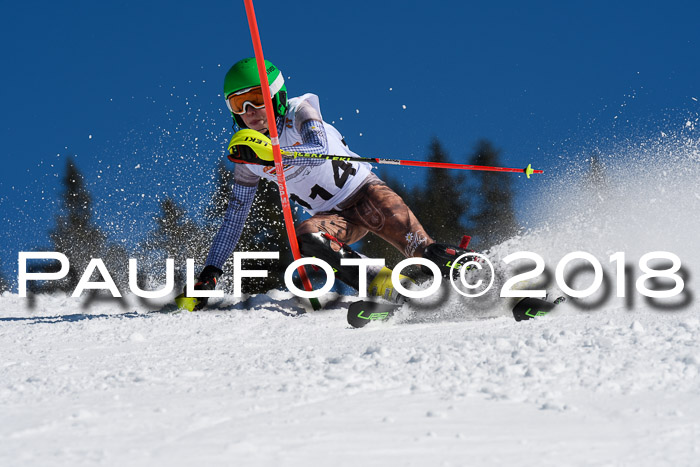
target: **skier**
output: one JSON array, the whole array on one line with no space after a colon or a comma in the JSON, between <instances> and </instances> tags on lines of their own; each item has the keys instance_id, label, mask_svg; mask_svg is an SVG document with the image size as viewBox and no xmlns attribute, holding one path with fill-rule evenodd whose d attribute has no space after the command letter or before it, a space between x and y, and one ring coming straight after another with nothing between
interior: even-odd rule
<instances>
[{"instance_id":1,"label":"skier","mask_svg":"<svg viewBox=\"0 0 700 467\"><path fill-rule=\"evenodd\" d=\"M303 256L314 256L327 262L336 271L336 278L358 290L358 268L354 266L340 266L340 259L363 257L348 246L372 232L391 244L407 257L425 257L435 262L448 276L450 260L465 253L463 249L437 244L426 232L414 214L400 197L372 172L372 166L367 163L284 157L286 185L291 199L303 207L313 216L299 224L296 229L300 251ZM322 119L318 97L311 93L289 99L281 71L270 62L265 62L281 149L304 153L346 155L356 157L337 130ZM229 159L234 162L245 162L257 164L236 164L230 201L222 224L212 243L205 265L194 288L200 290L213 290L222 274L224 264L236 247L252 204L260 177L276 182L274 161L260 159L250 147L231 143L229 147ZM233 65L224 78L224 96L234 121L234 131L246 128L268 135L269 126L255 58L246 58ZM391 282L391 269L368 267L368 294L395 301L400 299ZM207 304L207 298L199 298L194 309L201 309Z\"/></svg>"}]
</instances>

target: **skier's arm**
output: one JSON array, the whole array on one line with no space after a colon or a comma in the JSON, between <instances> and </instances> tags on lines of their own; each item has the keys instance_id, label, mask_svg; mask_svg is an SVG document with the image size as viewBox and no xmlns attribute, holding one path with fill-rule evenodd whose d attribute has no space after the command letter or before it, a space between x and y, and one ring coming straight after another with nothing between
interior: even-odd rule
<instances>
[{"instance_id":1,"label":"skier's arm","mask_svg":"<svg viewBox=\"0 0 700 467\"><path fill-rule=\"evenodd\" d=\"M302 138L303 144L292 146L282 147L282 151L320 154L325 154L327 150L327 138L325 130L321 121L307 120L301 127L300 133ZM252 148L245 145L233 145L233 141L229 147L230 153L228 157L231 161L236 162L240 161L262 165L273 166L274 162L270 159L262 159L256 154ZM326 159L306 158L298 158L287 156L283 156L283 164L286 166L318 166L328 161Z\"/></svg>"},{"instance_id":2,"label":"skier's arm","mask_svg":"<svg viewBox=\"0 0 700 467\"><path fill-rule=\"evenodd\" d=\"M239 240L257 190L257 180L253 185L243 185L238 182L232 183L232 191L222 225L214 238L205 265L207 266L211 265L223 271L224 264L234 250Z\"/></svg>"},{"instance_id":3,"label":"skier's arm","mask_svg":"<svg viewBox=\"0 0 700 467\"><path fill-rule=\"evenodd\" d=\"M301 137L301 144L290 146L281 147L282 151L312 154L328 154L328 137L320 113L308 103L303 103L296 109L294 120L296 128ZM229 147L229 159L235 162L241 161L265 165L273 166L274 162L270 159L261 160L251 147L244 145L233 145L233 139ZM289 166L305 166L309 167L322 165L328 161L324 159L283 156L283 164ZM283 132L287 120L284 116L276 119L279 134Z\"/></svg>"},{"instance_id":4,"label":"skier's arm","mask_svg":"<svg viewBox=\"0 0 700 467\"><path fill-rule=\"evenodd\" d=\"M320 113L312 106L307 102L302 102L297 108L295 112L295 123L302 138L302 144L294 146L284 147L280 149L291 152L321 154L328 154L328 144L326 131ZM287 157L283 157L284 163L288 165L307 166L315 166L320 165L326 162L325 160Z\"/></svg>"},{"instance_id":5,"label":"skier's arm","mask_svg":"<svg viewBox=\"0 0 700 467\"><path fill-rule=\"evenodd\" d=\"M312 120L308 120L301 125L301 133L303 144L281 148L282 150L292 152L319 154L327 154L328 148L326 132L321 121ZM326 159L297 158L284 156L283 160L286 165L310 166L316 166L325 163Z\"/></svg>"}]
</instances>

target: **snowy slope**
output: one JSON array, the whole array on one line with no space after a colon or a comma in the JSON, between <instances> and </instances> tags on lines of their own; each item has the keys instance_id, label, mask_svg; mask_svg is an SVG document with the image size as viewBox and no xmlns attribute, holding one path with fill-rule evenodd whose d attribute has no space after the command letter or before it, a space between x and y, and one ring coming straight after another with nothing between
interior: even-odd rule
<instances>
[{"instance_id":1,"label":"snowy slope","mask_svg":"<svg viewBox=\"0 0 700 467\"><path fill-rule=\"evenodd\" d=\"M466 465L700 465L700 307L696 304L700 199L697 149L641 151L640 163L612 167L609 188L593 194L565 179L542 196L550 224L506 242L489 253L495 263L511 252L527 250L539 253L552 271L563 254L579 250L590 252L602 262L608 278L608 290L580 303L570 300L546 318L516 323L503 306L475 312L452 296L433 312L406 312L390 323L374 323L358 331L345 324L345 299L330 302L325 311L300 316L303 302L279 290L243 301L228 297L214 302L212 310L195 313L163 314L133 300L91 302L59 296L37 297L32 308L27 300L8 293L0 299L0 465L252 465L256 466L375 465L457 466ZM614 271L607 258L616 251L625 252L632 267L630 280L640 275L635 262L643 253L667 249L682 258L686 275L685 303L648 301L633 289L626 299L614 297ZM576 279L582 289L591 281L585 273Z\"/></svg>"},{"instance_id":2,"label":"snowy slope","mask_svg":"<svg viewBox=\"0 0 700 467\"><path fill-rule=\"evenodd\" d=\"M342 308L309 316L291 317L286 314L297 309L292 303L261 297L249 311L228 303L213 311L167 315L114 310L110 305L92 306L89 313L70 309L71 300L55 297L39 300L34 312L3 312L0 339L4 350L0 387L0 464L5 465L153 465L191 465L199 461L213 465L354 465L473 465L477 464L576 465L697 465L700 434L700 354L698 313L612 310L568 314L519 324L507 317L473 321L414 324L385 324L352 331L345 323ZM19 299L5 296L2 302L18 304ZM67 315L48 311L52 308L67 311Z\"/></svg>"}]
</instances>

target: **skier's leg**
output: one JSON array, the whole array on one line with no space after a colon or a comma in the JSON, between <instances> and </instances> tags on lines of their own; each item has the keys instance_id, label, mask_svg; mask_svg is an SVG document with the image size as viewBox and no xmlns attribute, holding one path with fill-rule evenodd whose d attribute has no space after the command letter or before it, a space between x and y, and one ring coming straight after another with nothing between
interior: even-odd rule
<instances>
[{"instance_id":1,"label":"skier's leg","mask_svg":"<svg viewBox=\"0 0 700 467\"><path fill-rule=\"evenodd\" d=\"M460 266L455 260L473 251L467 250L469 237L464 237L461 244L457 246L436 243L429 237L416 217L400 196L386 185L381 183L368 186L363 196L346 214L349 220L360 224L393 245L407 257L414 256L421 256L434 262L440 269L443 276L449 277L451 270ZM472 260L473 256L461 258L462 264Z\"/></svg>"},{"instance_id":2,"label":"skier's leg","mask_svg":"<svg viewBox=\"0 0 700 467\"><path fill-rule=\"evenodd\" d=\"M359 287L358 270L357 266L341 266L340 261L344 258L361 258L361 255L354 251L348 244L358 241L367 233L366 229L349 222L339 213L319 213L301 223L296 229L300 252L303 256L319 258L329 264L336 272L336 278L357 290Z\"/></svg>"},{"instance_id":3,"label":"skier's leg","mask_svg":"<svg viewBox=\"0 0 700 467\"><path fill-rule=\"evenodd\" d=\"M352 249L348 244L358 241L367 233L367 229L349 221L341 213L320 213L301 223L297 229L300 251L303 256L312 256L324 260L336 271L336 278L359 291L359 270L357 266L341 266L341 259L346 258L360 258L365 257ZM391 270L385 267L377 266L369 266L367 270L368 290L368 296L379 296L391 301L400 300L391 281ZM401 275L402 284L406 286L412 281L408 277Z\"/></svg>"},{"instance_id":4,"label":"skier's leg","mask_svg":"<svg viewBox=\"0 0 700 467\"><path fill-rule=\"evenodd\" d=\"M434 242L427 234L423 227L414 214L399 195L382 182L365 186L362 195L355 204L345 209L342 214L351 222L358 224L377 235L395 247L406 257L413 257L422 256L425 249Z\"/></svg>"},{"instance_id":5,"label":"skier's leg","mask_svg":"<svg viewBox=\"0 0 700 467\"><path fill-rule=\"evenodd\" d=\"M347 243L356 242L370 230L402 252L406 256L421 256L426 246L433 242L427 235L415 216L402 199L384 183L377 179L366 185L353 197L353 201L331 219L318 218L316 222L318 228L327 232L333 230L335 237ZM397 302L401 300L391 280L391 269L384 267L368 271L368 295L383 297L388 300ZM414 282L411 278L400 274L400 282L405 287L410 288ZM356 232L362 232L361 236L352 234ZM353 273L357 274L356 267ZM314 222L313 218L309 221Z\"/></svg>"},{"instance_id":6,"label":"skier's leg","mask_svg":"<svg viewBox=\"0 0 700 467\"><path fill-rule=\"evenodd\" d=\"M359 254L346 245L324 232L316 232L312 233L305 233L298 236L299 247L302 255L308 257L315 257L324 261L330 265L335 272L335 278L356 289L359 289L358 268L355 266L342 266L340 261L344 258L362 258Z\"/></svg>"}]
</instances>

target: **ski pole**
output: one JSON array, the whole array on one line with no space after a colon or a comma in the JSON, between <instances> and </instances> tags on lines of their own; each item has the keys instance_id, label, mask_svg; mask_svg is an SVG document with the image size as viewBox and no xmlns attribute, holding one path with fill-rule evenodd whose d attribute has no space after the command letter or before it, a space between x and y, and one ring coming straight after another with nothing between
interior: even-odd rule
<instances>
[{"instance_id":1,"label":"ski pole","mask_svg":"<svg viewBox=\"0 0 700 467\"><path fill-rule=\"evenodd\" d=\"M517 168L511 168L488 166L435 162L422 161L402 160L382 158L353 157L349 156L341 156L317 154L309 154L285 151L280 151L284 156L296 158L299 157L347 161L367 162L381 164L421 167L484 171L523 173L529 178L533 174L540 174L544 171L532 169L530 163L525 169Z\"/></svg>"},{"instance_id":2,"label":"ski pole","mask_svg":"<svg viewBox=\"0 0 700 467\"><path fill-rule=\"evenodd\" d=\"M512 168L436 162L403 160L394 159L346 156L324 154L302 153L291 151L279 150L283 156L294 158L298 157L342 161L351 161L393 165L421 167L500 172L523 173L529 178L533 174L542 174L544 170L534 170L529 163L526 168ZM245 145L253 149L260 159L273 161L272 147L269 138L256 131L248 129L241 129L232 138L229 148L236 145Z\"/></svg>"}]
</instances>

